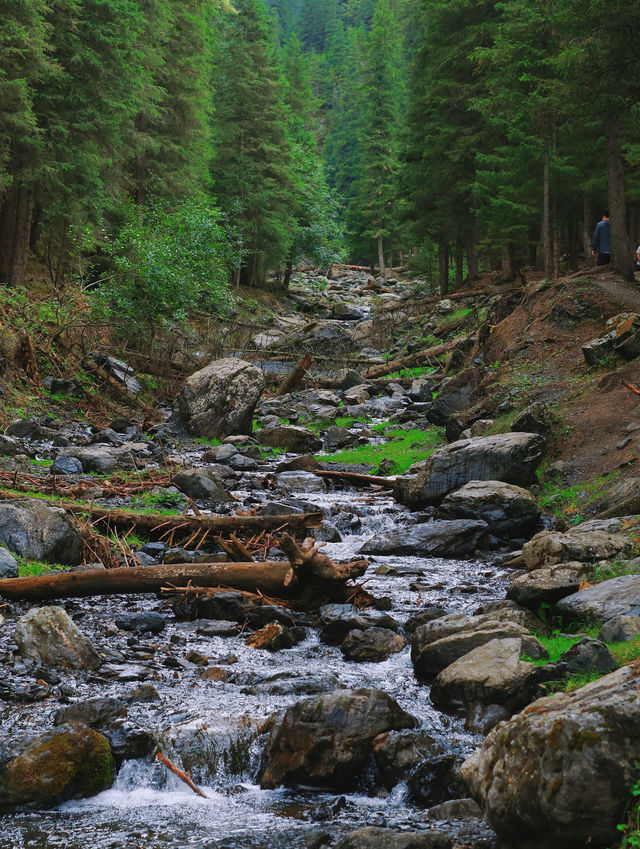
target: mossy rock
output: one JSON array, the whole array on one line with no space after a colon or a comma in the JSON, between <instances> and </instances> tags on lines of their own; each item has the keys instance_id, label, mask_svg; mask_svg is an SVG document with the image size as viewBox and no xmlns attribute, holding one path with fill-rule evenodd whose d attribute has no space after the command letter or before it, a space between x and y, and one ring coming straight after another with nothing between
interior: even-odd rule
<instances>
[{"instance_id":1,"label":"mossy rock","mask_svg":"<svg viewBox=\"0 0 640 849\"><path fill-rule=\"evenodd\" d=\"M0 768L0 799L9 806L28 804L44 805L57 803L66 799L88 797L95 795L110 786L113 780L115 767L109 743L105 737L82 723L69 723L43 735L32 741L23 752Z\"/></svg>"}]
</instances>

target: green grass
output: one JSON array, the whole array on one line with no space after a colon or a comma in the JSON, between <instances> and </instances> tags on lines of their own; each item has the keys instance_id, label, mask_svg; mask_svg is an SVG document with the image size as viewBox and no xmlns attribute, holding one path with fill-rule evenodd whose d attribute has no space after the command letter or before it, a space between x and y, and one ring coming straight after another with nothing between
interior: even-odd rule
<instances>
[{"instance_id":1,"label":"green grass","mask_svg":"<svg viewBox=\"0 0 640 849\"><path fill-rule=\"evenodd\" d=\"M198 437L193 439L195 443L207 446L218 446L222 444L220 440L215 438Z\"/></svg>"},{"instance_id":2,"label":"green grass","mask_svg":"<svg viewBox=\"0 0 640 849\"><path fill-rule=\"evenodd\" d=\"M549 480L543 484L538 501L543 512L552 514L559 518L565 518L577 525L583 518L580 512L598 499L609 482L616 478L616 472L599 476L588 482L580 482L567 487L555 480Z\"/></svg>"},{"instance_id":3,"label":"green grass","mask_svg":"<svg viewBox=\"0 0 640 849\"><path fill-rule=\"evenodd\" d=\"M46 468L50 467L53 463L53 459L44 459L30 458L29 463L36 466Z\"/></svg>"},{"instance_id":4,"label":"green grass","mask_svg":"<svg viewBox=\"0 0 640 849\"><path fill-rule=\"evenodd\" d=\"M140 512L148 512L159 513L165 515L175 515L180 513L186 502L186 498L180 493L165 492L157 493L147 491L132 497L132 508Z\"/></svg>"},{"instance_id":5,"label":"green grass","mask_svg":"<svg viewBox=\"0 0 640 849\"><path fill-rule=\"evenodd\" d=\"M422 430L390 430L385 433L387 441L379 445L368 445L346 450L329 455L316 455L317 460L348 464L361 464L377 466L385 458L392 460L395 464L394 473L403 474L412 464L428 458L432 452L444 442L444 429L433 427L426 431ZM372 428L377 431L388 426L380 423Z\"/></svg>"},{"instance_id":6,"label":"green grass","mask_svg":"<svg viewBox=\"0 0 640 849\"><path fill-rule=\"evenodd\" d=\"M432 366L417 366L411 368L409 367L400 369L396 371L384 375L383 379L400 379L404 378L411 379L416 379L423 376L428 376L437 370Z\"/></svg>"},{"instance_id":7,"label":"green grass","mask_svg":"<svg viewBox=\"0 0 640 849\"><path fill-rule=\"evenodd\" d=\"M52 564L35 560L28 560L19 556L15 556L18 563L18 577L30 577L53 572L63 571L66 567L60 564Z\"/></svg>"}]
</instances>

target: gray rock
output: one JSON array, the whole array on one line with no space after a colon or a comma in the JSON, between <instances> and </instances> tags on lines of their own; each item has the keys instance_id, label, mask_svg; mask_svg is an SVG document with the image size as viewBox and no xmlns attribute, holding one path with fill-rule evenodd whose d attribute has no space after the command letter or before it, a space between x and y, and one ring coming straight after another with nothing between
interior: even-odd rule
<instances>
[{"instance_id":1,"label":"gray rock","mask_svg":"<svg viewBox=\"0 0 640 849\"><path fill-rule=\"evenodd\" d=\"M25 449L23 444L19 440L4 434L0 434L0 456L7 457L12 457L24 453Z\"/></svg>"},{"instance_id":2,"label":"gray rock","mask_svg":"<svg viewBox=\"0 0 640 849\"><path fill-rule=\"evenodd\" d=\"M596 366L613 355L615 351L616 333L613 331L604 336L594 339L582 346L582 352L585 360L588 365Z\"/></svg>"},{"instance_id":3,"label":"gray rock","mask_svg":"<svg viewBox=\"0 0 640 849\"><path fill-rule=\"evenodd\" d=\"M377 627L372 627L364 631L357 629L351 630L341 645L342 654L348 660L359 662L379 662L385 660L390 656L403 650L406 644L406 640L398 634L388 629Z\"/></svg>"},{"instance_id":4,"label":"gray rock","mask_svg":"<svg viewBox=\"0 0 640 849\"><path fill-rule=\"evenodd\" d=\"M408 394L412 401L422 403L431 401L433 394L433 381L421 378L412 381Z\"/></svg>"},{"instance_id":5,"label":"gray rock","mask_svg":"<svg viewBox=\"0 0 640 849\"><path fill-rule=\"evenodd\" d=\"M326 486L323 480L311 472L297 471L289 471L277 475L276 482L280 488L290 492L326 492Z\"/></svg>"},{"instance_id":6,"label":"gray rock","mask_svg":"<svg viewBox=\"0 0 640 849\"><path fill-rule=\"evenodd\" d=\"M7 549L0 547L0 579L5 578L14 578L18 577L18 564L16 560L13 556Z\"/></svg>"},{"instance_id":7,"label":"gray rock","mask_svg":"<svg viewBox=\"0 0 640 849\"><path fill-rule=\"evenodd\" d=\"M599 515L602 518L625 516L632 515L640 513L640 478L636 477L632 477L617 483L605 496L600 499L600 503L601 511Z\"/></svg>"},{"instance_id":8,"label":"gray rock","mask_svg":"<svg viewBox=\"0 0 640 849\"><path fill-rule=\"evenodd\" d=\"M190 471L181 471L174 473L173 482L183 493L192 498L198 500L210 499L215 502L228 502L234 500L226 489L220 485L218 477L207 468L201 468Z\"/></svg>"},{"instance_id":9,"label":"gray rock","mask_svg":"<svg viewBox=\"0 0 640 849\"><path fill-rule=\"evenodd\" d=\"M384 628L395 631L399 628L397 623L387 614L370 611L361 611L351 604L328 604L320 607L319 611L320 619L320 639L330 645L340 645L351 630L356 629L363 631L373 627Z\"/></svg>"},{"instance_id":10,"label":"gray rock","mask_svg":"<svg viewBox=\"0 0 640 849\"><path fill-rule=\"evenodd\" d=\"M601 628L599 634L599 639L606 643L623 642L629 641L635 639L640 633L640 616L621 615L609 619Z\"/></svg>"},{"instance_id":11,"label":"gray rock","mask_svg":"<svg viewBox=\"0 0 640 849\"><path fill-rule=\"evenodd\" d=\"M401 781L405 780L414 800L421 805L433 804L449 797L451 792L448 786L453 777L452 770L455 758L448 748L429 734L423 731L397 732L393 731L379 735L373 742L373 752L382 783L389 790Z\"/></svg>"},{"instance_id":12,"label":"gray rock","mask_svg":"<svg viewBox=\"0 0 640 849\"><path fill-rule=\"evenodd\" d=\"M594 572L593 566L577 561L561 563L552 566L539 568L529 573L516 577L507 590L507 598L515 601L532 610L537 610L542 603L554 604L561 599L578 591L583 582L592 580Z\"/></svg>"},{"instance_id":13,"label":"gray rock","mask_svg":"<svg viewBox=\"0 0 640 849\"><path fill-rule=\"evenodd\" d=\"M59 709L54 716L54 724L58 725L70 722L81 722L91 727L98 726L116 716L126 716L126 705L120 699L113 697L98 697L75 703Z\"/></svg>"},{"instance_id":14,"label":"gray rock","mask_svg":"<svg viewBox=\"0 0 640 849\"><path fill-rule=\"evenodd\" d=\"M621 616L640 616L640 575L626 575L620 577L607 580L566 597L557 603L555 608L559 613L574 618L599 620L604 621Z\"/></svg>"},{"instance_id":15,"label":"gray rock","mask_svg":"<svg viewBox=\"0 0 640 849\"><path fill-rule=\"evenodd\" d=\"M476 704L499 704L513 711L521 708L529 702L531 697L531 683L537 671L534 664L521 661L520 656L524 654L522 641L519 637L493 640L469 652L441 671L432 682L430 695L433 705L442 710L465 710Z\"/></svg>"},{"instance_id":16,"label":"gray rock","mask_svg":"<svg viewBox=\"0 0 640 849\"><path fill-rule=\"evenodd\" d=\"M450 557L463 556L474 552L482 542L488 530L486 522L462 519L453 521L437 520L411 526L407 528L400 528L379 533L362 545L359 551L364 554L407 555Z\"/></svg>"},{"instance_id":17,"label":"gray rock","mask_svg":"<svg viewBox=\"0 0 640 849\"><path fill-rule=\"evenodd\" d=\"M389 695L380 690L364 688L356 690L338 690L300 701L287 709L282 719L271 731L263 756L259 777L262 788L272 788L282 784L306 784L339 788L354 788L371 752L372 742L382 732L416 727L416 720L402 709Z\"/></svg>"},{"instance_id":18,"label":"gray rock","mask_svg":"<svg viewBox=\"0 0 640 849\"><path fill-rule=\"evenodd\" d=\"M455 841L453 836L437 830L432 830L416 832L397 832L387 828L365 827L351 833L338 842L335 849L452 849Z\"/></svg>"},{"instance_id":19,"label":"gray rock","mask_svg":"<svg viewBox=\"0 0 640 849\"><path fill-rule=\"evenodd\" d=\"M402 476L396 480L395 497L403 503L415 506L439 503L448 493L453 492L471 481L501 481L522 486L529 484L537 467L544 456L545 442L538 434L510 433L457 441L435 451L426 462L425 468L413 480L403 481Z\"/></svg>"},{"instance_id":20,"label":"gray rock","mask_svg":"<svg viewBox=\"0 0 640 849\"><path fill-rule=\"evenodd\" d=\"M514 623L488 620L480 623L476 630L464 630L431 642L423 640L424 634L421 628L416 629L412 641L412 660L416 677L422 681L430 681L441 671L471 651L492 641L519 637L522 641L522 653L534 659L546 657L548 653L537 639L528 633L527 629Z\"/></svg>"},{"instance_id":21,"label":"gray rock","mask_svg":"<svg viewBox=\"0 0 640 849\"><path fill-rule=\"evenodd\" d=\"M228 444L220 444L222 445L212 447L208 449L203 458L208 462L224 464L226 463L238 454L238 450L234 445Z\"/></svg>"},{"instance_id":22,"label":"gray rock","mask_svg":"<svg viewBox=\"0 0 640 849\"><path fill-rule=\"evenodd\" d=\"M128 443L121 446L94 445L90 446L71 446L61 450L56 459L74 457L82 463L82 469L85 473L108 474L118 470L130 470L143 465L151 459L152 455L147 443Z\"/></svg>"},{"instance_id":23,"label":"gray rock","mask_svg":"<svg viewBox=\"0 0 640 849\"><path fill-rule=\"evenodd\" d=\"M92 356L113 378L125 386L128 391L135 395L139 394L142 388L138 379L136 378L134 369L126 363L111 356L98 352L93 352Z\"/></svg>"},{"instance_id":24,"label":"gray rock","mask_svg":"<svg viewBox=\"0 0 640 849\"><path fill-rule=\"evenodd\" d=\"M322 449L322 440L313 431L300 427L283 425L278 427L264 429L259 433L260 443L266 446L283 448L288 452L302 454L311 454Z\"/></svg>"},{"instance_id":25,"label":"gray rock","mask_svg":"<svg viewBox=\"0 0 640 849\"><path fill-rule=\"evenodd\" d=\"M564 533L553 531L543 531L537 534L523 546L522 555L528 570L570 561L592 562L625 556L633 548L633 541L628 537L620 534L610 533L600 530L592 530L588 527L578 526Z\"/></svg>"},{"instance_id":26,"label":"gray rock","mask_svg":"<svg viewBox=\"0 0 640 849\"><path fill-rule=\"evenodd\" d=\"M552 431L554 422L553 415L545 403L537 401L533 403L514 419L510 428L512 432L520 432L537 433L546 438Z\"/></svg>"},{"instance_id":27,"label":"gray rock","mask_svg":"<svg viewBox=\"0 0 640 849\"><path fill-rule=\"evenodd\" d=\"M115 624L119 629L141 633L146 632L157 633L161 632L166 627L166 618L162 613L155 611L139 611L141 612L123 613L115 618Z\"/></svg>"},{"instance_id":28,"label":"gray rock","mask_svg":"<svg viewBox=\"0 0 640 849\"><path fill-rule=\"evenodd\" d=\"M473 796L482 807L492 827L506 843L529 849L583 849L585 845L608 846L616 842L616 825L625 820L630 788L637 779L637 762L640 758L640 669L626 666L570 694L561 693L541 699L491 732L482 745L463 765L462 774Z\"/></svg>"},{"instance_id":29,"label":"gray rock","mask_svg":"<svg viewBox=\"0 0 640 849\"><path fill-rule=\"evenodd\" d=\"M430 409L428 416L429 421L440 426L445 425L450 416L457 412L465 409L469 406L473 389L469 383L450 388L445 386L441 391Z\"/></svg>"},{"instance_id":30,"label":"gray rock","mask_svg":"<svg viewBox=\"0 0 640 849\"><path fill-rule=\"evenodd\" d=\"M80 669L97 669L101 664L101 660L91 642L77 627L61 607L50 606L30 610L17 621L14 638L19 648L19 653L22 657L34 660L45 666Z\"/></svg>"},{"instance_id":31,"label":"gray rock","mask_svg":"<svg viewBox=\"0 0 640 849\"><path fill-rule=\"evenodd\" d=\"M79 458L71 456L66 456L58 455L54 460L51 467L52 474L73 475L82 474L83 470L83 465Z\"/></svg>"},{"instance_id":32,"label":"gray rock","mask_svg":"<svg viewBox=\"0 0 640 849\"><path fill-rule=\"evenodd\" d=\"M615 670L619 666L607 648L602 642L585 636L561 655L557 662L566 664L568 671L572 674L588 674L596 671L601 675Z\"/></svg>"},{"instance_id":33,"label":"gray rock","mask_svg":"<svg viewBox=\"0 0 640 849\"><path fill-rule=\"evenodd\" d=\"M247 362L232 357L214 361L188 378L178 400L180 411L191 433L209 438L224 438L232 434L251 434L252 418L255 406L265 386L264 375L260 369Z\"/></svg>"},{"instance_id":34,"label":"gray rock","mask_svg":"<svg viewBox=\"0 0 640 849\"><path fill-rule=\"evenodd\" d=\"M491 531L497 535L507 535L513 537L524 536L534 529L539 519L540 513L536 500L527 490L517 486L499 481L471 481L460 489L446 496L440 508L449 515L454 517L479 519L487 523Z\"/></svg>"},{"instance_id":35,"label":"gray rock","mask_svg":"<svg viewBox=\"0 0 640 849\"><path fill-rule=\"evenodd\" d=\"M27 559L67 565L76 565L82 560L82 539L77 525L64 510L51 506L40 499L25 499L0 502L0 542L7 546L11 551Z\"/></svg>"},{"instance_id":36,"label":"gray rock","mask_svg":"<svg viewBox=\"0 0 640 849\"><path fill-rule=\"evenodd\" d=\"M342 448L353 444L357 442L359 438L357 434L351 432L347 429L335 425L328 428L324 437L324 442L325 448L330 449Z\"/></svg>"}]
</instances>

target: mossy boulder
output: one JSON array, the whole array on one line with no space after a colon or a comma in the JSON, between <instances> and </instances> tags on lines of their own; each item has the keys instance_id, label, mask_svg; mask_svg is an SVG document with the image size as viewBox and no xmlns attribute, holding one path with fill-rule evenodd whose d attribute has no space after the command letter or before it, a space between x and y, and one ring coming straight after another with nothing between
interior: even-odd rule
<instances>
[{"instance_id":1,"label":"mossy boulder","mask_svg":"<svg viewBox=\"0 0 640 849\"><path fill-rule=\"evenodd\" d=\"M67 799L93 796L110 786L114 776L114 762L108 741L103 735L81 723L68 723L35 739L18 755L0 767L0 804L10 807L27 804L40 806L58 803Z\"/></svg>"}]
</instances>

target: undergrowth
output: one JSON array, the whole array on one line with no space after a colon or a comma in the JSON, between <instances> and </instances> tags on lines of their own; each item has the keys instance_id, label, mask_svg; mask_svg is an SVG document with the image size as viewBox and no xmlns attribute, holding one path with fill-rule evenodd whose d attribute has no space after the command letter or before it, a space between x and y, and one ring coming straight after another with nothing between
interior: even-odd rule
<instances>
[{"instance_id":1,"label":"undergrowth","mask_svg":"<svg viewBox=\"0 0 640 849\"><path fill-rule=\"evenodd\" d=\"M388 459L394 462L393 474L403 474L413 464L428 458L434 450L444 442L444 432L442 428L433 427L426 431L417 429L407 430L389 430L385 432L386 441L379 445L370 445L360 446L331 454L329 458L325 455L317 455L317 460L349 464L360 464L376 466L384 459ZM379 432L387 426L382 424L372 427L375 432Z\"/></svg>"}]
</instances>

